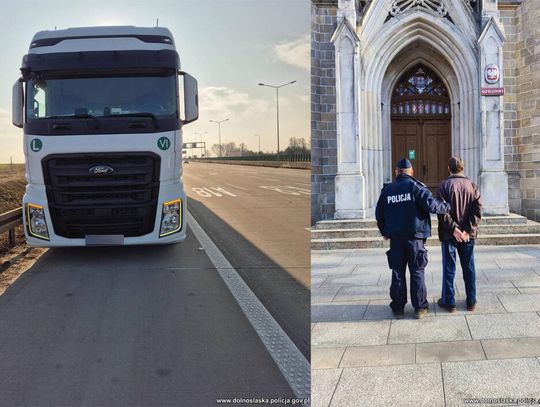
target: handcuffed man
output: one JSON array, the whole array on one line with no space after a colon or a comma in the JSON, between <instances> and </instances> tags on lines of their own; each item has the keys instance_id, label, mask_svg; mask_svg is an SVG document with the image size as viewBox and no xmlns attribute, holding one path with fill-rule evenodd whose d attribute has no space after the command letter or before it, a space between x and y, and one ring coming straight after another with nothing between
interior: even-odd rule
<instances>
[{"instance_id":1,"label":"handcuffed man","mask_svg":"<svg viewBox=\"0 0 540 407\"><path fill-rule=\"evenodd\" d=\"M438 215L438 234L441 241L443 277L441 298L437 302L440 307L452 313L456 312L454 286L456 267L456 252L458 253L463 273L463 277L465 285L467 311L474 311L476 307L476 281L474 255L474 246L477 235L477 228L481 218L482 206L481 197L478 187L463 174L464 168L463 160L458 157L450 157L448 167L450 176L438 185L438 197L451 203L451 210L448 214Z\"/></svg>"}]
</instances>

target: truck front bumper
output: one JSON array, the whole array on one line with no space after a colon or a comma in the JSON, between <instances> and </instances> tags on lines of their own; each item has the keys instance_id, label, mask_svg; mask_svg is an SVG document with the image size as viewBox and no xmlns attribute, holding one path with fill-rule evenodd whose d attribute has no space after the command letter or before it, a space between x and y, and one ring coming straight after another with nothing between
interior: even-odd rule
<instances>
[{"instance_id":1,"label":"truck front bumper","mask_svg":"<svg viewBox=\"0 0 540 407\"><path fill-rule=\"evenodd\" d=\"M187 208L186 197L182 185L179 181L160 182L159 195L153 231L145 235L134 237L125 237L119 241L119 239L113 239L114 243L110 243L111 239L106 238L102 239L105 245L139 245L162 244L170 244L180 242L186 239L187 219ZM81 238L68 238L56 235L54 229L48 206L45 186L41 185L33 185L31 184L26 187L26 192L23 198L24 228L27 242L29 246L36 247L54 247L83 246L92 246L97 244L88 244L87 239ZM178 231L166 236L160 237L161 222L162 218L163 204L178 199L182 200L182 208L181 227ZM26 209L28 204L38 205L43 207L49 235L49 240L42 239L31 235L28 228L28 213ZM89 239L92 242L100 242L99 238Z\"/></svg>"}]
</instances>

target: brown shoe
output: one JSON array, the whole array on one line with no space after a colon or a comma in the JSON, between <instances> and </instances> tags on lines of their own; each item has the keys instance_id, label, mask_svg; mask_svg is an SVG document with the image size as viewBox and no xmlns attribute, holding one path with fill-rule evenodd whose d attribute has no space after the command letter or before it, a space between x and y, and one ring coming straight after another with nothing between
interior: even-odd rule
<instances>
[{"instance_id":1,"label":"brown shoe","mask_svg":"<svg viewBox=\"0 0 540 407\"><path fill-rule=\"evenodd\" d=\"M454 313L458 311L457 310L455 306L451 306L443 303L442 300L442 298L439 298L437 302L437 304L439 307L444 309L450 313Z\"/></svg>"},{"instance_id":2,"label":"brown shoe","mask_svg":"<svg viewBox=\"0 0 540 407\"><path fill-rule=\"evenodd\" d=\"M421 319L428 315L429 311L427 308L421 308L415 311L415 318L417 319Z\"/></svg>"},{"instance_id":3,"label":"brown shoe","mask_svg":"<svg viewBox=\"0 0 540 407\"><path fill-rule=\"evenodd\" d=\"M476 308L476 302L475 304L468 306L467 307L467 311L474 312Z\"/></svg>"}]
</instances>

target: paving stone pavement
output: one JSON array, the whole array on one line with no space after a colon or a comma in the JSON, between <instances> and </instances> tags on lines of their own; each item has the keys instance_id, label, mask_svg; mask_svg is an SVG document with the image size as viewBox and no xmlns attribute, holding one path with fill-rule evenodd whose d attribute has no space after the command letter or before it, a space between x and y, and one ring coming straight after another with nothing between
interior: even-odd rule
<instances>
[{"instance_id":1,"label":"paving stone pavement","mask_svg":"<svg viewBox=\"0 0 540 407\"><path fill-rule=\"evenodd\" d=\"M457 313L451 314L437 307L435 302L440 296L442 278L440 249L429 248L429 263L426 269L426 279L430 309L428 317L415 321L413 307L407 303L404 318L396 319L389 308L390 271L386 263L385 249L312 252L313 283L312 290L312 405L324 407L359 406L464 406L472 398L475 406L494 406L493 399L520 399L521 405L540 405L540 246L477 246L475 250L478 306L475 312L466 311L464 286L459 265L456 275Z\"/></svg>"}]
</instances>

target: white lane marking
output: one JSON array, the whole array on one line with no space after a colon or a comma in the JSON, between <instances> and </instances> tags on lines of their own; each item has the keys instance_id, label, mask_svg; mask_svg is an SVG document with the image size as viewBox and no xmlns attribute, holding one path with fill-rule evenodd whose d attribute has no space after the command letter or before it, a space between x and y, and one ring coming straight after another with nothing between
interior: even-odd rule
<instances>
[{"instance_id":1,"label":"white lane marking","mask_svg":"<svg viewBox=\"0 0 540 407\"><path fill-rule=\"evenodd\" d=\"M233 267L208 236L188 210L187 213L188 223L195 236L204 249L213 264L258 335L297 397L302 399L310 397L310 364L268 311L251 290Z\"/></svg>"},{"instance_id":2,"label":"white lane marking","mask_svg":"<svg viewBox=\"0 0 540 407\"><path fill-rule=\"evenodd\" d=\"M239 189L245 191L250 191L246 188L245 188L235 185L229 183L225 183L228 185L234 188Z\"/></svg>"},{"instance_id":3,"label":"white lane marking","mask_svg":"<svg viewBox=\"0 0 540 407\"><path fill-rule=\"evenodd\" d=\"M234 197L238 196L220 187L192 187L191 189L199 195L203 197L211 198L212 197L223 197L223 193L224 194Z\"/></svg>"},{"instance_id":4,"label":"white lane marking","mask_svg":"<svg viewBox=\"0 0 540 407\"><path fill-rule=\"evenodd\" d=\"M211 187L215 190L224 194L234 197L238 196L228 191L221 187Z\"/></svg>"},{"instance_id":5,"label":"white lane marking","mask_svg":"<svg viewBox=\"0 0 540 407\"><path fill-rule=\"evenodd\" d=\"M223 196L223 195L216 192L214 192L209 188L206 187L202 188L202 189L214 195L215 196L219 197Z\"/></svg>"},{"instance_id":6,"label":"white lane marking","mask_svg":"<svg viewBox=\"0 0 540 407\"><path fill-rule=\"evenodd\" d=\"M297 187L292 186L288 186L288 188L290 188L294 190L297 190L301 192L307 192L309 195L311 192L311 190L309 189Z\"/></svg>"},{"instance_id":7,"label":"white lane marking","mask_svg":"<svg viewBox=\"0 0 540 407\"><path fill-rule=\"evenodd\" d=\"M202 188L196 187L194 187L191 189L199 195L205 197L211 197L212 195L207 192Z\"/></svg>"},{"instance_id":8,"label":"white lane marking","mask_svg":"<svg viewBox=\"0 0 540 407\"><path fill-rule=\"evenodd\" d=\"M267 185L263 186L259 187L262 188L274 191L280 193L288 195L300 196L301 195L311 195L311 192L308 190L295 187L287 185Z\"/></svg>"}]
</instances>

